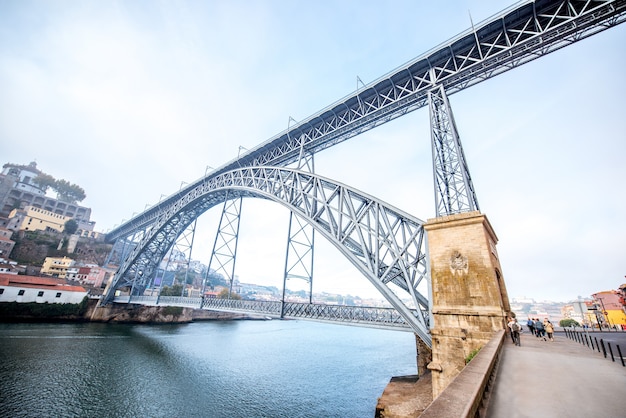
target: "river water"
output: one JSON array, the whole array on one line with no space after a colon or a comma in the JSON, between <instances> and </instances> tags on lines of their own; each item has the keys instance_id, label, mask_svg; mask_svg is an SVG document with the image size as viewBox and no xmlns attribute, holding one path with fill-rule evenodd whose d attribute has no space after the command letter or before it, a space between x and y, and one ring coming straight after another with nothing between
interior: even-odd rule
<instances>
[{"instance_id":1,"label":"river water","mask_svg":"<svg viewBox=\"0 0 626 418\"><path fill-rule=\"evenodd\" d=\"M216 321L174 325L52 324L0 324L0 416L5 417L298 417L373 417L378 396L379 398L391 376L416 374L415 341L413 333L299 321Z\"/></svg>"}]
</instances>

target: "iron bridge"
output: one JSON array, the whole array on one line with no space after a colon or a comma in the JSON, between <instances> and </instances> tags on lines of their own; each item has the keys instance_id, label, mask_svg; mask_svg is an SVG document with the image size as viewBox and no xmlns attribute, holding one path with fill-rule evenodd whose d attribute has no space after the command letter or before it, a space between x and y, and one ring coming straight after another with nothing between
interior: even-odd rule
<instances>
[{"instance_id":1,"label":"iron bridge","mask_svg":"<svg viewBox=\"0 0 626 418\"><path fill-rule=\"evenodd\" d=\"M154 276L155 267L179 237L205 211L221 202L225 204L246 197L270 199L289 207L292 216L313 227L338 248L374 285L427 345L431 345L428 316L430 309L430 280L426 245L421 221L370 196L303 169L304 163L316 153L382 124L428 105L430 110L436 217L480 210L448 99L448 96L624 22L626 18L626 0L537 0L518 3L427 52L309 117L290 126L284 131L209 173L108 233L106 241L130 243L129 249L101 302L113 302L117 289L128 288L133 298L142 294ZM411 297L412 307L406 306L389 287L390 283L395 285ZM235 211L232 224L238 229L239 213ZM296 165L295 169L280 168ZM311 305L310 310L322 309Z\"/></svg>"}]
</instances>

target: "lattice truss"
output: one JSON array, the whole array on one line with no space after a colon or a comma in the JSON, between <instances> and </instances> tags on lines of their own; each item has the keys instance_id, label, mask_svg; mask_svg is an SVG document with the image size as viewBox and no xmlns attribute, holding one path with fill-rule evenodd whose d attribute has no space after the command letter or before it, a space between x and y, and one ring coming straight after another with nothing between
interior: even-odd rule
<instances>
[{"instance_id":1,"label":"lattice truss","mask_svg":"<svg viewBox=\"0 0 626 418\"><path fill-rule=\"evenodd\" d=\"M213 250L208 268L206 274L208 275L210 270L214 270L218 273L222 273L229 283L229 294L232 293L232 289L235 269L237 248L242 202L242 198L229 199L227 194L222 213L218 231L215 238Z\"/></svg>"},{"instance_id":2,"label":"lattice truss","mask_svg":"<svg viewBox=\"0 0 626 418\"><path fill-rule=\"evenodd\" d=\"M282 165L287 160L293 160L301 148L318 151L416 109L428 104L427 92L437 86L443 86L449 95L509 70L622 22L625 18L626 6L624 1L570 1L535 1L504 12L474 29L464 33L391 73L359 90L354 94L296 125L283 135L273 139L251 151L248 155L249 165Z\"/></svg>"},{"instance_id":3,"label":"lattice truss","mask_svg":"<svg viewBox=\"0 0 626 418\"><path fill-rule=\"evenodd\" d=\"M433 169L435 184L436 214L442 216L479 210L479 206L467 163L449 102L442 85L429 93L431 134L433 154Z\"/></svg>"},{"instance_id":4,"label":"lattice truss","mask_svg":"<svg viewBox=\"0 0 626 418\"><path fill-rule=\"evenodd\" d=\"M626 0L589 1L579 0L560 1L548 0L518 4L487 20L367 85L308 118L289 126L286 130L218 169L211 175L218 175L242 166L285 166L297 160L302 152L315 153L428 104L428 92L442 84L449 95L621 23L626 19ZM180 193L176 193L162 203L158 204L107 234L109 242L128 235L134 230L147 228L159 218L161 211L180 198ZM184 191L193 190L202 180L187 187Z\"/></svg>"},{"instance_id":5,"label":"lattice truss","mask_svg":"<svg viewBox=\"0 0 626 418\"><path fill-rule=\"evenodd\" d=\"M423 221L392 207L381 201L353 189L317 175L293 169L276 167L245 167L209 179L186 194L164 211L156 224L148 231L118 270L104 298L105 303L113 299L115 290L125 287L132 289L133 294L141 295L147 286L159 261L189 224L208 209L222 202L227 194L229 198L254 197L273 200L285 206L310 223L356 266L404 318L424 341L431 341L428 332L429 308L428 294L429 288L426 262ZM404 304L396 292L410 297L409 307Z\"/></svg>"}]
</instances>

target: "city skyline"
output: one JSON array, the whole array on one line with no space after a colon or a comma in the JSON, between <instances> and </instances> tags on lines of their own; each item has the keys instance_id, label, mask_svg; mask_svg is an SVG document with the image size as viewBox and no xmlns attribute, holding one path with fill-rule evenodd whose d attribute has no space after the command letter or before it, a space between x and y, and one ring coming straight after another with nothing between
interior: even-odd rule
<instances>
[{"instance_id":1,"label":"city skyline","mask_svg":"<svg viewBox=\"0 0 626 418\"><path fill-rule=\"evenodd\" d=\"M69 2L7 1L0 4L0 137L4 161L23 165L35 160L42 171L84 187L88 197L80 205L92 208L92 218L100 232L111 228L237 156L240 147L250 149L288 127L289 119L301 120L357 89L357 77L366 84L470 27L470 15L475 24L508 7L509 3L468 1L438 5L399 1L391 8L375 1L292 5L284 1L224 2ZM623 157L626 146L626 129L622 114L626 89L624 77L626 26L622 24L449 97L482 211L489 218L500 241L498 247L509 296L565 301L618 287L625 279L626 197L619 187L626 175ZM419 110L315 155L316 172L366 192L424 220L435 217L428 109ZM256 276L264 284L281 286L287 235L288 210L270 202L244 200L236 274L243 280ZM329 243L317 239L315 277L320 279L320 289L352 294L374 295L376 291ZM198 259L208 263L220 210L216 207L201 218L196 247Z\"/></svg>"}]
</instances>

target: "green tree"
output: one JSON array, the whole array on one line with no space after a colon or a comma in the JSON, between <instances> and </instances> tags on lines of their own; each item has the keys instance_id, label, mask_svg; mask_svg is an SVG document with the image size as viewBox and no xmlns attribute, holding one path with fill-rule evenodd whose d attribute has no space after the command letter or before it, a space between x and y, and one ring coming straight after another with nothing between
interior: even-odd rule
<instances>
[{"instance_id":1,"label":"green tree","mask_svg":"<svg viewBox=\"0 0 626 418\"><path fill-rule=\"evenodd\" d=\"M78 227L78 222L73 219L70 219L64 223L64 233L70 235L74 234L77 231Z\"/></svg>"},{"instance_id":2,"label":"green tree","mask_svg":"<svg viewBox=\"0 0 626 418\"><path fill-rule=\"evenodd\" d=\"M580 325L576 320L569 318L565 319L560 320L559 324L561 327L565 327L580 326Z\"/></svg>"},{"instance_id":3,"label":"green tree","mask_svg":"<svg viewBox=\"0 0 626 418\"><path fill-rule=\"evenodd\" d=\"M41 173L32 181L36 184L45 192L50 188L54 188L56 183L56 179L50 175L43 173Z\"/></svg>"},{"instance_id":4,"label":"green tree","mask_svg":"<svg viewBox=\"0 0 626 418\"><path fill-rule=\"evenodd\" d=\"M182 285L180 284L176 284L171 287L165 286L161 289L160 296L181 296L182 289Z\"/></svg>"},{"instance_id":5,"label":"green tree","mask_svg":"<svg viewBox=\"0 0 626 418\"><path fill-rule=\"evenodd\" d=\"M76 203L81 201L85 199L86 197L85 191L79 186L75 184L71 184L67 181L62 179L56 181L53 188L57 193L57 198L62 201L69 203Z\"/></svg>"},{"instance_id":6,"label":"green tree","mask_svg":"<svg viewBox=\"0 0 626 418\"><path fill-rule=\"evenodd\" d=\"M233 292L231 293L229 298L229 291L227 288L223 288L217 296L218 299L227 299L240 300L241 296Z\"/></svg>"}]
</instances>

